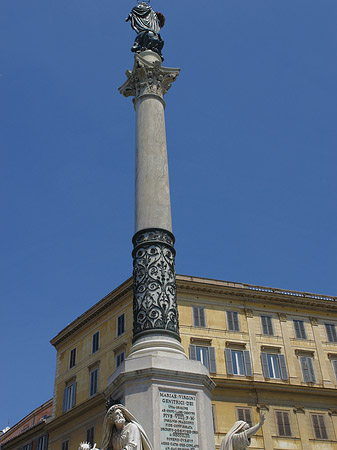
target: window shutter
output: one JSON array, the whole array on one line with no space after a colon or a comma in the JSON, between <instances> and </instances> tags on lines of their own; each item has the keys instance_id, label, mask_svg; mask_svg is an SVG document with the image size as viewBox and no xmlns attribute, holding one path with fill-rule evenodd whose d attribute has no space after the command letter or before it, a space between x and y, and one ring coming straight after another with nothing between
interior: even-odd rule
<instances>
[{"instance_id":1,"label":"window shutter","mask_svg":"<svg viewBox=\"0 0 337 450\"><path fill-rule=\"evenodd\" d=\"M288 374L286 364L285 356L283 355L279 355L280 368L281 374L281 379L284 380L288 380Z\"/></svg>"},{"instance_id":2,"label":"window shutter","mask_svg":"<svg viewBox=\"0 0 337 450\"><path fill-rule=\"evenodd\" d=\"M321 433L321 438L323 439L327 439L328 437L327 432L323 415L318 415L318 419Z\"/></svg>"},{"instance_id":3,"label":"window shutter","mask_svg":"<svg viewBox=\"0 0 337 450\"><path fill-rule=\"evenodd\" d=\"M238 313L237 312L233 312L233 320L234 328L233 328L235 331L239 331L240 330L239 323Z\"/></svg>"},{"instance_id":4,"label":"window shutter","mask_svg":"<svg viewBox=\"0 0 337 450\"><path fill-rule=\"evenodd\" d=\"M265 316L261 316L261 318L262 330L263 334L269 334L268 332L267 321L267 317Z\"/></svg>"},{"instance_id":5,"label":"window shutter","mask_svg":"<svg viewBox=\"0 0 337 450\"><path fill-rule=\"evenodd\" d=\"M252 422L251 411L250 409L245 409L243 410L244 412L244 421L248 423L251 427L253 426Z\"/></svg>"},{"instance_id":6,"label":"window shutter","mask_svg":"<svg viewBox=\"0 0 337 450\"><path fill-rule=\"evenodd\" d=\"M73 384L72 396L71 403L71 408L75 406L76 400L76 387L77 383L75 381Z\"/></svg>"},{"instance_id":7,"label":"window shutter","mask_svg":"<svg viewBox=\"0 0 337 450\"><path fill-rule=\"evenodd\" d=\"M199 308L195 307L192 307L193 311L193 315L194 325L195 327L199 327L200 326L199 315Z\"/></svg>"},{"instance_id":8,"label":"window shutter","mask_svg":"<svg viewBox=\"0 0 337 450\"><path fill-rule=\"evenodd\" d=\"M238 420L245 421L245 417L244 410L243 408L238 408L237 411L237 416Z\"/></svg>"},{"instance_id":9,"label":"window shutter","mask_svg":"<svg viewBox=\"0 0 337 450\"><path fill-rule=\"evenodd\" d=\"M206 327L205 313L205 309L203 308L199 308L200 327Z\"/></svg>"},{"instance_id":10,"label":"window shutter","mask_svg":"<svg viewBox=\"0 0 337 450\"><path fill-rule=\"evenodd\" d=\"M306 339L306 334L305 330L304 323L305 322L301 321L299 323L300 330L300 334L302 339Z\"/></svg>"},{"instance_id":11,"label":"window shutter","mask_svg":"<svg viewBox=\"0 0 337 450\"><path fill-rule=\"evenodd\" d=\"M313 414L312 416L313 426L315 434L315 437L319 439L320 438L321 438L320 426L319 425L318 416L317 414Z\"/></svg>"},{"instance_id":12,"label":"window shutter","mask_svg":"<svg viewBox=\"0 0 337 450\"><path fill-rule=\"evenodd\" d=\"M245 368L245 375L248 376L252 376L252 369L250 356L250 352L248 351L243 351L244 364Z\"/></svg>"},{"instance_id":13,"label":"window shutter","mask_svg":"<svg viewBox=\"0 0 337 450\"><path fill-rule=\"evenodd\" d=\"M191 360L195 360L197 359L196 356L196 346L191 344L189 347L189 352L190 358Z\"/></svg>"},{"instance_id":14,"label":"window shutter","mask_svg":"<svg viewBox=\"0 0 337 450\"><path fill-rule=\"evenodd\" d=\"M226 365L227 374L232 375L233 373L232 355L232 353L230 349L225 349L225 353Z\"/></svg>"},{"instance_id":15,"label":"window shutter","mask_svg":"<svg viewBox=\"0 0 337 450\"><path fill-rule=\"evenodd\" d=\"M267 358L267 354L265 352L261 352L261 359L263 374L265 378L269 378L270 376L268 362Z\"/></svg>"},{"instance_id":16,"label":"window shutter","mask_svg":"<svg viewBox=\"0 0 337 450\"><path fill-rule=\"evenodd\" d=\"M301 337L299 322L298 320L294 320L293 323L294 323L295 335L297 339L300 339Z\"/></svg>"},{"instance_id":17,"label":"window shutter","mask_svg":"<svg viewBox=\"0 0 337 450\"><path fill-rule=\"evenodd\" d=\"M333 342L333 338L332 327L330 324L325 324L328 340L329 342Z\"/></svg>"},{"instance_id":18,"label":"window shutter","mask_svg":"<svg viewBox=\"0 0 337 450\"><path fill-rule=\"evenodd\" d=\"M212 373L216 373L216 363L215 348L213 347L208 347L209 359L209 371Z\"/></svg>"},{"instance_id":19,"label":"window shutter","mask_svg":"<svg viewBox=\"0 0 337 450\"><path fill-rule=\"evenodd\" d=\"M307 360L307 357L301 357L300 359L302 370L303 378L304 382L309 382L311 381L310 376Z\"/></svg>"},{"instance_id":20,"label":"window shutter","mask_svg":"<svg viewBox=\"0 0 337 450\"><path fill-rule=\"evenodd\" d=\"M227 311L227 315L228 327L229 330L233 330L234 328L233 317L233 313L231 311Z\"/></svg>"},{"instance_id":21,"label":"window shutter","mask_svg":"<svg viewBox=\"0 0 337 450\"><path fill-rule=\"evenodd\" d=\"M310 357L308 357L307 360L308 364L308 368L310 376L310 380L312 383L316 383L315 370L314 372L313 359Z\"/></svg>"},{"instance_id":22,"label":"window shutter","mask_svg":"<svg viewBox=\"0 0 337 450\"><path fill-rule=\"evenodd\" d=\"M278 433L280 436L284 436L285 434L285 429L283 423L283 417L282 412L278 411L276 413L278 429Z\"/></svg>"},{"instance_id":23,"label":"window shutter","mask_svg":"<svg viewBox=\"0 0 337 450\"><path fill-rule=\"evenodd\" d=\"M285 435L287 436L291 436L291 430L290 425L289 416L288 412L283 412L283 417L284 425Z\"/></svg>"},{"instance_id":24,"label":"window shutter","mask_svg":"<svg viewBox=\"0 0 337 450\"><path fill-rule=\"evenodd\" d=\"M63 401L62 412L66 412L67 411L66 407L67 409L67 393L68 391L67 386L64 390L63 395Z\"/></svg>"},{"instance_id":25,"label":"window shutter","mask_svg":"<svg viewBox=\"0 0 337 450\"><path fill-rule=\"evenodd\" d=\"M337 381L337 360L334 360L332 361L335 373L336 379Z\"/></svg>"}]
</instances>

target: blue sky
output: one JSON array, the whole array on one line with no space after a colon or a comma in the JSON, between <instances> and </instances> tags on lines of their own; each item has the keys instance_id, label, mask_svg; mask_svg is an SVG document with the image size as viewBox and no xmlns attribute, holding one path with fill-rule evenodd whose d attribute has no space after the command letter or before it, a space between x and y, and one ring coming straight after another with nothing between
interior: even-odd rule
<instances>
[{"instance_id":1,"label":"blue sky","mask_svg":"<svg viewBox=\"0 0 337 450\"><path fill-rule=\"evenodd\" d=\"M163 29L165 65L182 69L181 74L166 97L166 115L173 222L177 252L176 267L178 273L332 295L337 295L336 121L337 117L337 31L336 24L337 4L335 0L209 0L205 2L152 0L152 6L166 15L166 24ZM134 112L131 99L122 98L117 89L125 80L125 70L133 67L133 56L130 51L135 35L125 18L135 2L99 0L0 0L0 107L1 149L0 172L1 202L1 322L0 333L2 356L0 376L1 394L0 429L13 424L52 396L56 353L48 341L69 323L131 275L132 263L134 172Z\"/></svg>"}]
</instances>

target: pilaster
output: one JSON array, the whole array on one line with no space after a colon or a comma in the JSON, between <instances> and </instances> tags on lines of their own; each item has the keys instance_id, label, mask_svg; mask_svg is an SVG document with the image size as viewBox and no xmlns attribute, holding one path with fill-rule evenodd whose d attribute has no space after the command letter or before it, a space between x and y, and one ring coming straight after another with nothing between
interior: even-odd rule
<instances>
[{"instance_id":1,"label":"pilaster","mask_svg":"<svg viewBox=\"0 0 337 450\"><path fill-rule=\"evenodd\" d=\"M307 426L307 422L304 408L300 406L295 406L294 408L294 412L296 417L301 440L302 450L306 450L310 448L310 444Z\"/></svg>"},{"instance_id":2,"label":"pilaster","mask_svg":"<svg viewBox=\"0 0 337 450\"><path fill-rule=\"evenodd\" d=\"M294 351L291 346L287 318L286 314L282 313L279 313L279 317L284 345L286 357L288 363L289 379L291 383L299 382L297 375L296 366L298 362L294 353Z\"/></svg>"},{"instance_id":3,"label":"pilaster","mask_svg":"<svg viewBox=\"0 0 337 450\"><path fill-rule=\"evenodd\" d=\"M254 380L259 381L265 381L262 373L262 368L260 354L258 350L257 342L256 337L256 329L253 310L245 309L245 315L246 315L248 331L250 343L253 372Z\"/></svg>"},{"instance_id":4,"label":"pilaster","mask_svg":"<svg viewBox=\"0 0 337 450\"><path fill-rule=\"evenodd\" d=\"M323 349L320 333L318 322L317 318L313 317L310 317L310 320L312 328L314 338L317 351L317 355L321 371L322 381L323 387L330 388L334 386L331 380L330 381L330 376L327 365L326 354Z\"/></svg>"}]
</instances>

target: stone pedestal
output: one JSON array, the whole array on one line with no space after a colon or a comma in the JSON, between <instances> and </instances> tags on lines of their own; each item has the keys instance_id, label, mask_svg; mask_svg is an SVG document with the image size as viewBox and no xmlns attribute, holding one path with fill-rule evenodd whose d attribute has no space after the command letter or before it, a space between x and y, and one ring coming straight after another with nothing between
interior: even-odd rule
<instances>
[{"instance_id":1,"label":"stone pedestal","mask_svg":"<svg viewBox=\"0 0 337 450\"><path fill-rule=\"evenodd\" d=\"M154 450L211 450L215 449L211 401L211 392L215 385L209 376L208 371L200 362L187 359L185 355L177 354L168 355L164 349L155 351L152 350L152 354L147 353L130 355L123 364L109 379L105 394L123 403L136 417L143 426L153 445Z\"/></svg>"}]
</instances>

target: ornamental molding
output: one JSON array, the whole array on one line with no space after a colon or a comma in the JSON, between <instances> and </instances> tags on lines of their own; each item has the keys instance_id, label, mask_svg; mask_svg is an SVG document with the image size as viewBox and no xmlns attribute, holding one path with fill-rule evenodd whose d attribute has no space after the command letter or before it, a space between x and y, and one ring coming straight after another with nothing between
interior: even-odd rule
<instances>
[{"instance_id":1,"label":"ornamental molding","mask_svg":"<svg viewBox=\"0 0 337 450\"><path fill-rule=\"evenodd\" d=\"M153 95L163 99L164 96L171 87L172 84L176 79L180 72L180 69L176 68L172 68L162 67L160 58L150 61L139 54L135 54L134 65L132 71L128 70L126 71L127 81L119 88L119 92L126 97L133 96L136 100L145 95Z\"/></svg>"},{"instance_id":2,"label":"ornamental molding","mask_svg":"<svg viewBox=\"0 0 337 450\"><path fill-rule=\"evenodd\" d=\"M257 404L256 407L258 412L263 411L269 411L270 407L268 404L264 404L260 403L261 404Z\"/></svg>"},{"instance_id":3,"label":"ornamental molding","mask_svg":"<svg viewBox=\"0 0 337 450\"><path fill-rule=\"evenodd\" d=\"M281 322L286 322L287 320L287 315L284 313L279 313L279 318Z\"/></svg>"},{"instance_id":4,"label":"ornamental molding","mask_svg":"<svg viewBox=\"0 0 337 450\"><path fill-rule=\"evenodd\" d=\"M179 333L175 264L175 252L173 247L174 239L172 233L162 229L149 229L147 230L142 230L135 235L133 239L134 246L133 255L133 311L134 323L133 328L134 340L141 335L152 333L170 334L180 340Z\"/></svg>"},{"instance_id":5,"label":"ornamental molding","mask_svg":"<svg viewBox=\"0 0 337 450\"><path fill-rule=\"evenodd\" d=\"M305 410L303 406L295 405L293 409L294 413L298 413L305 414Z\"/></svg>"}]
</instances>

